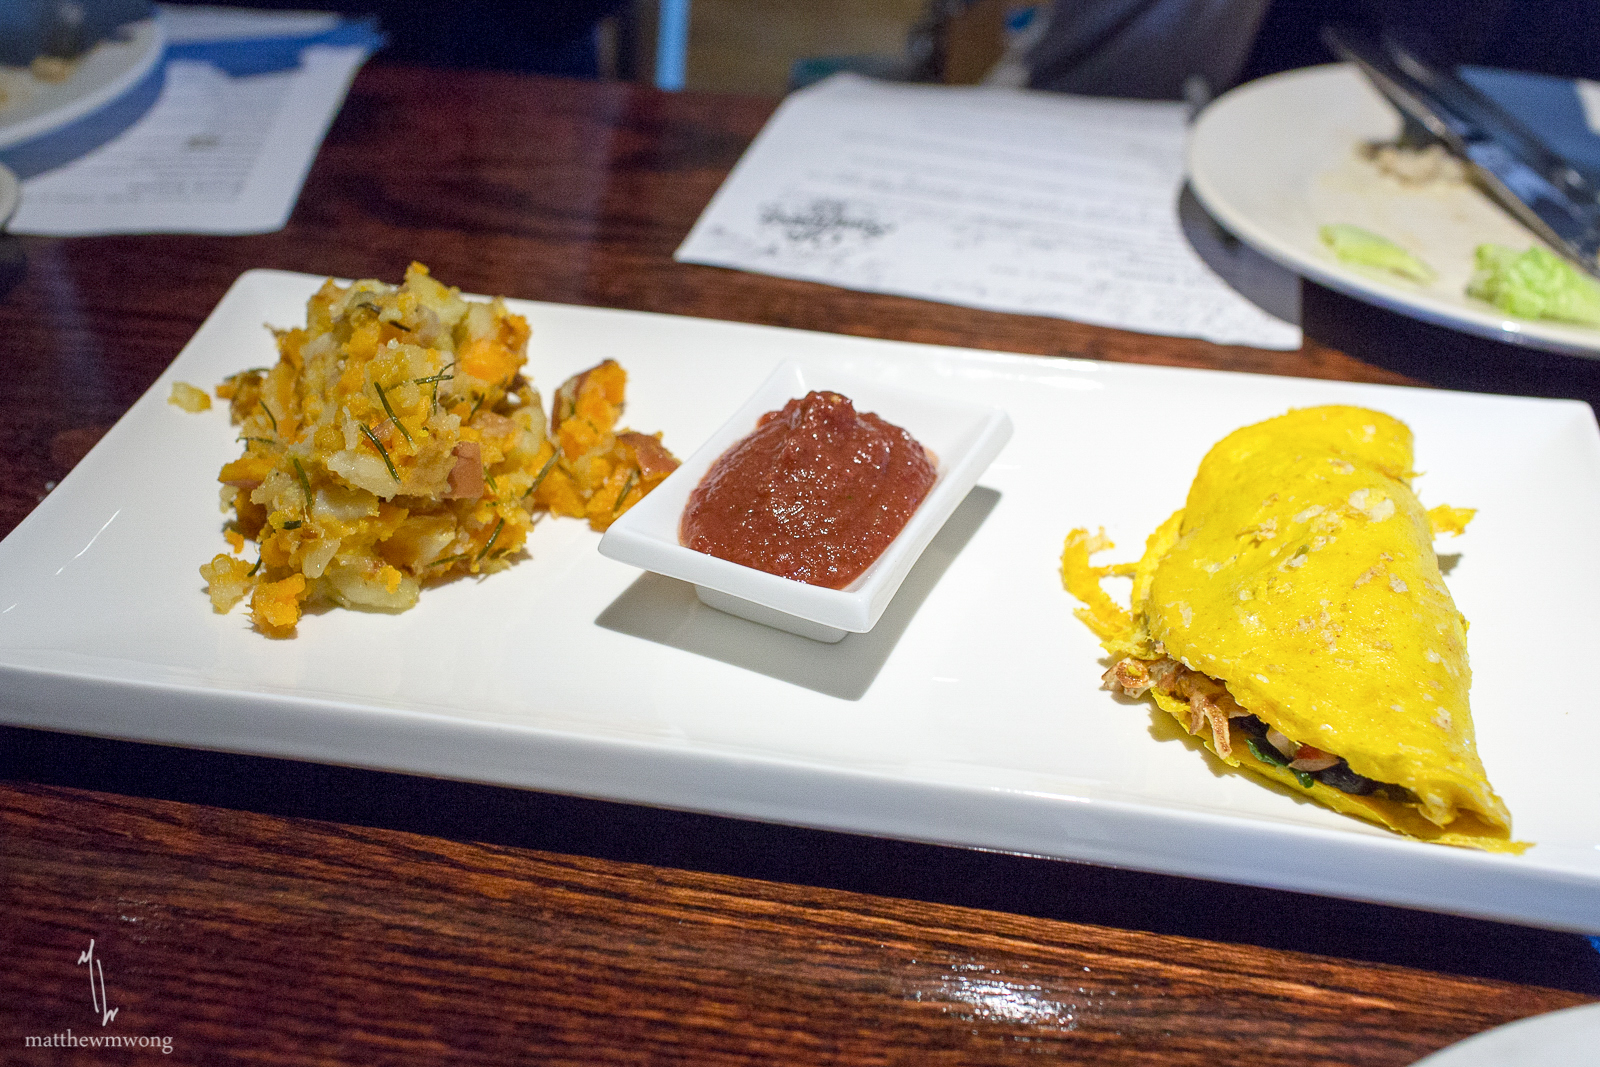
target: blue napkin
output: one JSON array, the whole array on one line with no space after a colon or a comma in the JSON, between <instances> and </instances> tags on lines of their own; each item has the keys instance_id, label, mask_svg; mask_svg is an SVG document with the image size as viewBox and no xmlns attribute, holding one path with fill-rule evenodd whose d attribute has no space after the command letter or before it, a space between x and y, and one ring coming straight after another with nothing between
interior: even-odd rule
<instances>
[{"instance_id":1,"label":"blue napkin","mask_svg":"<svg viewBox=\"0 0 1600 1067\"><path fill-rule=\"evenodd\" d=\"M232 76L240 77L299 68L301 51L313 45L340 46L363 46L370 52L379 49L386 39L379 30L376 17L370 17L342 20L337 26L324 32L294 37L186 42L168 46L163 60L182 59L208 62Z\"/></svg>"},{"instance_id":2,"label":"blue napkin","mask_svg":"<svg viewBox=\"0 0 1600 1067\"><path fill-rule=\"evenodd\" d=\"M1541 137L1549 147L1572 162L1577 169L1593 180L1600 182L1600 137L1590 128L1573 82L1564 78L1484 67L1464 66L1459 70L1462 77Z\"/></svg>"}]
</instances>

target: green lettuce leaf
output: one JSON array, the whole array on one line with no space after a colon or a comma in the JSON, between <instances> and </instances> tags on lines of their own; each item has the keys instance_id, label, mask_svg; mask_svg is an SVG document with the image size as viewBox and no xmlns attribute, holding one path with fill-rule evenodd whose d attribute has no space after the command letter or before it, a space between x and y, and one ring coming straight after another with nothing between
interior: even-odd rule
<instances>
[{"instance_id":1,"label":"green lettuce leaf","mask_svg":"<svg viewBox=\"0 0 1600 1067\"><path fill-rule=\"evenodd\" d=\"M1468 295L1485 301L1514 316L1532 319L1548 319L1590 326L1600 326L1600 285L1574 265L1540 245L1520 253L1501 245L1483 244L1475 250L1476 271L1467 288Z\"/></svg>"},{"instance_id":2,"label":"green lettuce leaf","mask_svg":"<svg viewBox=\"0 0 1600 1067\"><path fill-rule=\"evenodd\" d=\"M1320 227L1319 234L1321 239L1341 261L1384 271L1424 284L1432 281L1436 275L1432 268L1397 244L1373 232L1349 224L1337 224Z\"/></svg>"}]
</instances>

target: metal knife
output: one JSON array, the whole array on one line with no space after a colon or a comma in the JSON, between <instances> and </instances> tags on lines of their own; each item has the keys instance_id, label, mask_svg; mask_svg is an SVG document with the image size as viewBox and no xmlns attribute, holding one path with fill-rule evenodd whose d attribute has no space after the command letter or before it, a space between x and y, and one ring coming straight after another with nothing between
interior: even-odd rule
<instances>
[{"instance_id":1,"label":"metal knife","mask_svg":"<svg viewBox=\"0 0 1600 1067\"><path fill-rule=\"evenodd\" d=\"M1600 189L1532 131L1454 73L1431 66L1389 35L1377 35L1345 27L1324 27L1323 39L1337 56L1355 64L1410 124L1419 125L1469 165L1476 180L1513 216L1590 274L1600 278Z\"/></svg>"}]
</instances>

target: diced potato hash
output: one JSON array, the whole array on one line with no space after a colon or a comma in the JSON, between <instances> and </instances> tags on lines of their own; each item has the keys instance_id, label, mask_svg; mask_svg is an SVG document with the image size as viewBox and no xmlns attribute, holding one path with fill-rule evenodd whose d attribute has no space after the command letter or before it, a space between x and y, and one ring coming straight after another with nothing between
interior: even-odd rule
<instances>
[{"instance_id":1,"label":"diced potato hash","mask_svg":"<svg viewBox=\"0 0 1600 1067\"><path fill-rule=\"evenodd\" d=\"M261 546L256 565L221 553L202 568L215 610L225 612L249 595L254 624L269 636L291 636L307 602L396 612L414 606L423 583L503 569L518 557L540 511L586 518L601 531L677 467L657 436L615 429L624 401L626 372L610 359L568 381L559 389L549 434L538 393L522 374L529 326L500 301L468 302L413 263L400 286L364 279L344 288L329 280L309 302L306 327L274 331L280 359L270 368L240 372L218 386L246 447L219 472L224 510L233 512L228 535L237 553L246 538Z\"/></svg>"}]
</instances>

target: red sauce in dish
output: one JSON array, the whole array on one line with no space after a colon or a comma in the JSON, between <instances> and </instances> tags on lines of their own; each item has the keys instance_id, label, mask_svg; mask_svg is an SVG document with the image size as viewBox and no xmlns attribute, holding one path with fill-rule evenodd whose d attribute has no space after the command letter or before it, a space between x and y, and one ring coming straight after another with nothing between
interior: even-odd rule
<instances>
[{"instance_id":1,"label":"red sauce in dish","mask_svg":"<svg viewBox=\"0 0 1600 1067\"><path fill-rule=\"evenodd\" d=\"M689 498L680 525L680 541L688 548L788 578L834 589L845 587L866 570L897 536L935 482L937 469L926 450L906 431L871 413L858 413L849 399L836 393L815 391L762 416L755 431L734 445L717 460Z\"/></svg>"}]
</instances>

